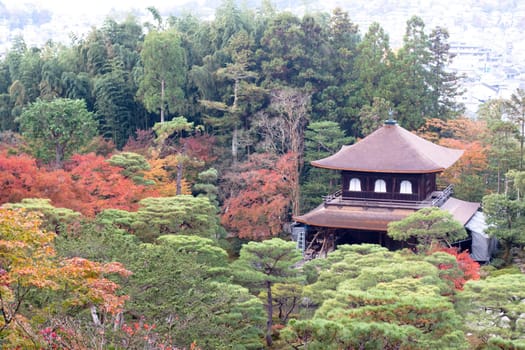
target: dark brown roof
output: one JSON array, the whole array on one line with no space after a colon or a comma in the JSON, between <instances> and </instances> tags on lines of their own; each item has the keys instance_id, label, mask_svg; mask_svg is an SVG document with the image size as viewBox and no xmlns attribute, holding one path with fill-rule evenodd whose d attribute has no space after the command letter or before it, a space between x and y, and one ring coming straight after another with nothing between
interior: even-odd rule
<instances>
[{"instance_id":1,"label":"dark brown roof","mask_svg":"<svg viewBox=\"0 0 525 350\"><path fill-rule=\"evenodd\" d=\"M429 173L442 171L454 164L463 154L463 150L449 148L437 145L418 136L395 124L383 126L354 145L344 146L336 153L326 158L314 161L310 164L317 167L331 169L370 172L405 173Z\"/></svg>"}]
</instances>

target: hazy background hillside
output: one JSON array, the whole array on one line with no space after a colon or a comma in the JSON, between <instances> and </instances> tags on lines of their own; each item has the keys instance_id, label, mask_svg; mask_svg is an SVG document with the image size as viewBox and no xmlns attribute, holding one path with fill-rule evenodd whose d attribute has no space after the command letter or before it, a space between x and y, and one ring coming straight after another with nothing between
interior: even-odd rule
<instances>
[{"instance_id":1,"label":"hazy background hillside","mask_svg":"<svg viewBox=\"0 0 525 350\"><path fill-rule=\"evenodd\" d=\"M329 0L320 2L314 1L301 1L281 0L270 2L279 10L290 10L297 14L312 11L329 11L338 6L349 12L351 19L360 26L361 32L365 31L370 23L376 21L380 23L390 35L393 47L399 46L406 21L415 14L421 17L429 27L442 26L447 28L451 35L451 42L460 41L475 45L482 45L492 49L515 54L525 53L525 44L519 42L520 33L525 26L525 3L512 0L503 1L491 0L444 1L432 0L428 1L410 0L399 1L387 0L363 0L351 1ZM146 16L146 8L153 5L164 15L177 15L188 12L205 17L211 17L221 0L179 0L167 2L160 0L141 1L137 0L97 0L85 2L66 2L54 0L31 0L27 1L3 0L0 4L0 52L4 52L13 36L22 34L27 43L39 45L50 39L67 42L71 32L80 37L87 32L91 26L100 24L106 16L123 17L131 13L139 17ZM260 8L261 0L238 1L243 6L250 8Z\"/></svg>"},{"instance_id":2,"label":"hazy background hillside","mask_svg":"<svg viewBox=\"0 0 525 350\"><path fill-rule=\"evenodd\" d=\"M315 11L330 12L337 6L348 12L351 20L359 26L360 33L364 34L372 22L378 22L390 36L390 45L395 51L401 46L407 19L416 14L424 20L428 32L437 26L445 27L450 34L451 52L457 56L449 68L466 77L463 83L466 93L457 99L467 107L467 115L474 116L480 103L496 98L508 98L514 89L525 87L525 65L520 58L525 56L525 41L521 40L525 27L525 2L513 0L468 0L464 1L440 0L421 1L417 0L394 1L390 0L363 0L351 1L331 0L319 1L305 0L301 1L277 0L270 3L279 11L291 11L297 15ZM15 37L22 36L28 46L41 46L48 40L69 44L76 40L84 38L94 26L100 26L108 16L120 21L131 14L143 22L153 20L146 7L155 6L163 16L177 16L190 13L205 19L212 19L216 8L221 4L221 0L177 0L173 1L153 0L95 0L84 2L53 0L0 0L0 57L5 55ZM261 0L238 0L239 5L252 9L261 8Z\"/></svg>"}]
</instances>

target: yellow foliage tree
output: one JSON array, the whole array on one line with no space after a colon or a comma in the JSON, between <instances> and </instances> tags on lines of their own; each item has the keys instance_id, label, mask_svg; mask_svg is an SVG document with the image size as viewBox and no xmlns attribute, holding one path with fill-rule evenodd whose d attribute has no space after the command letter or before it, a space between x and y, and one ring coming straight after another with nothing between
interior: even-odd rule
<instances>
[{"instance_id":1,"label":"yellow foliage tree","mask_svg":"<svg viewBox=\"0 0 525 350\"><path fill-rule=\"evenodd\" d=\"M35 348L42 341L41 334L37 331L39 315L45 311L46 315L59 313L70 307L91 309L95 319L98 311L113 314L120 312L127 297L116 295L118 285L105 277L109 274L127 276L131 273L119 263L102 264L79 258L61 259L57 256L53 245L55 234L41 229L41 221L37 212L27 212L22 209L12 209L0 208L0 343L3 348ZM61 293L60 307L46 305L45 310L32 303L33 298L41 292L53 291Z\"/></svg>"},{"instance_id":2,"label":"yellow foliage tree","mask_svg":"<svg viewBox=\"0 0 525 350\"><path fill-rule=\"evenodd\" d=\"M154 187L161 197L166 197L175 196L177 193L177 187L175 179L176 175L178 162L179 161L178 156L174 154L175 155L169 155L164 158L155 158L149 161L150 167L149 171L145 172L144 177L147 180L151 180L155 183ZM191 194L191 185L184 179L181 180L182 194Z\"/></svg>"}]
</instances>

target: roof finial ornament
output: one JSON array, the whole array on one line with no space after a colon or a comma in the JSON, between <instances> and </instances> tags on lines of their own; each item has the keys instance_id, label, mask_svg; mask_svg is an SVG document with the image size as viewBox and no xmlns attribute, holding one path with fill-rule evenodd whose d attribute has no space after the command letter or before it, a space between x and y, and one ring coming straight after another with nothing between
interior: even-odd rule
<instances>
[{"instance_id":1,"label":"roof finial ornament","mask_svg":"<svg viewBox=\"0 0 525 350\"><path fill-rule=\"evenodd\" d=\"M383 123L386 125L396 125L397 123L397 121L393 119L394 112L392 108L390 108L388 112L389 117L390 118Z\"/></svg>"}]
</instances>

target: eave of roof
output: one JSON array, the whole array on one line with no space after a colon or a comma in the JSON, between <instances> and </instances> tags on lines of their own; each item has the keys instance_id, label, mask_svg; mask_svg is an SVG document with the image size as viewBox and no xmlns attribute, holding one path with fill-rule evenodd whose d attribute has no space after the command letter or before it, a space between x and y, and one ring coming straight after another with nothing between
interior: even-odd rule
<instances>
[{"instance_id":1,"label":"eave of roof","mask_svg":"<svg viewBox=\"0 0 525 350\"><path fill-rule=\"evenodd\" d=\"M326 206L323 204L303 215L294 217L294 221L313 226L334 228L353 229L379 231L386 231L389 222L401 220L415 211L414 209L373 208L354 206L338 206L332 205Z\"/></svg>"},{"instance_id":2,"label":"eave of roof","mask_svg":"<svg viewBox=\"0 0 525 350\"><path fill-rule=\"evenodd\" d=\"M361 206L335 205L326 205L323 203L308 213L292 218L297 222L312 226L334 228L377 231L387 231L388 223L401 220L416 211L416 209L406 208L381 208ZM451 213L457 221L464 225L469 221L480 207L480 203L464 201L450 197L440 208Z\"/></svg>"}]
</instances>

